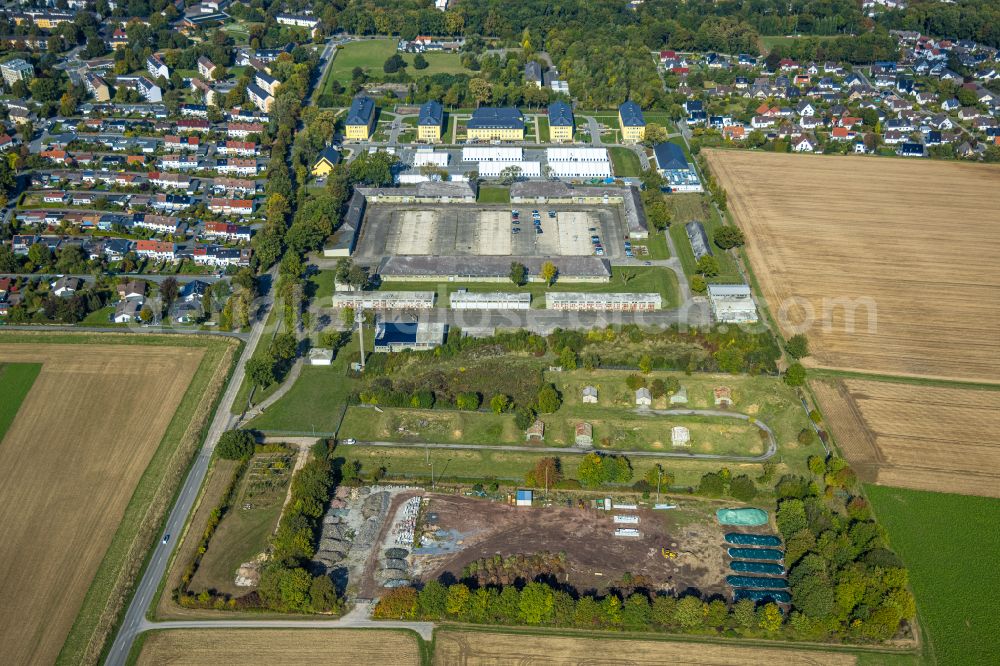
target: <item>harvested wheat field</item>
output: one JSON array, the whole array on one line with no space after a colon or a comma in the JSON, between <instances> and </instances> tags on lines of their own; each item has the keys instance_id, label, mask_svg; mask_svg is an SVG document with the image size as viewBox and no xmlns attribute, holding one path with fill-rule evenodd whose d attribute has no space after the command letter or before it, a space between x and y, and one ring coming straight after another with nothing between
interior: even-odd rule
<instances>
[{"instance_id":1,"label":"harvested wheat field","mask_svg":"<svg viewBox=\"0 0 1000 666\"><path fill-rule=\"evenodd\" d=\"M727 191L730 210L748 237L747 252L772 314L787 337L803 322L813 354L806 364L866 372L1000 383L1000 265L995 256L1000 243L999 166L924 161L709 150L704 152L718 181ZM841 298L855 304L850 309L836 305Z\"/></svg>"},{"instance_id":2,"label":"harvested wheat field","mask_svg":"<svg viewBox=\"0 0 1000 666\"><path fill-rule=\"evenodd\" d=\"M146 638L137 662L138 666L148 666L168 664L172 666L216 664L239 664L243 666L278 666L284 664L299 666L310 663L329 665L357 666L367 664L390 664L394 666L419 666L420 652L415 634L392 630L338 629L202 629L155 631Z\"/></svg>"},{"instance_id":3,"label":"harvested wheat field","mask_svg":"<svg viewBox=\"0 0 1000 666\"><path fill-rule=\"evenodd\" d=\"M655 665L672 664L695 666L771 666L777 662L785 666L843 666L856 664L855 656L844 653L774 648L740 647L725 645L643 640L623 640L607 638L561 637L533 635L439 631L435 635L434 663L439 665L490 666L501 664L572 666L587 664Z\"/></svg>"},{"instance_id":4,"label":"harvested wheat field","mask_svg":"<svg viewBox=\"0 0 1000 666\"><path fill-rule=\"evenodd\" d=\"M110 543L138 481L156 449L204 354L204 348L119 345L0 344L0 361L41 362L43 367L0 445L0 570L0 604L8 621L0 622L0 640L7 664L51 664L57 657L96 571Z\"/></svg>"},{"instance_id":5,"label":"harvested wheat field","mask_svg":"<svg viewBox=\"0 0 1000 666\"><path fill-rule=\"evenodd\" d=\"M811 385L839 447L863 479L881 484L915 489L1000 497L1000 445L994 435L1000 428L1000 391L938 387L887 382L848 379L844 380L815 380Z\"/></svg>"}]
</instances>

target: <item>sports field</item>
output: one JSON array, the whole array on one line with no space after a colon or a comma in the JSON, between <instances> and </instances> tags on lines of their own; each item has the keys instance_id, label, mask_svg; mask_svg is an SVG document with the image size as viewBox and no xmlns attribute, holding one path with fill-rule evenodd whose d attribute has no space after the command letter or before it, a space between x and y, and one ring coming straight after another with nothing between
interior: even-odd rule
<instances>
[{"instance_id":1,"label":"sports field","mask_svg":"<svg viewBox=\"0 0 1000 666\"><path fill-rule=\"evenodd\" d=\"M317 663L348 666L363 664L392 664L396 666L418 666L421 662L416 634L393 630L305 629L259 629L237 630L207 629L191 630L157 631L146 637L136 664L143 666L170 664L174 666L216 664L240 664L244 666L300 666L307 663Z\"/></svg>"},{"instance_id":2,"label":"sports field","mask_svg":"<svg viewBox=\"0 0 1000 666\"><path fill-rule=\"evenodd\" d=\"M857 663L851 654L793 649L783 649L644 640L630 640L453 631L446 630L435 633L434 664L462 664L466 666L489 666L515 663L523 666L535 664L575 666L586 664L624 664L637 665L684 664L690 666L770 666L774 664L812 666L847 666Z\"/></svg>"},{"instance_id":3,"label":"sports field","mask_svg":"<svg viewBox=\"0 0 1000 666\"><path fill-rule=\"evenodd\" d=\"M813 381L811 385L840 449L863 478L880 484L919 489L1000 497L1000 446L993 435L1000 429L1000 391L850 379Z\"/></svg>"},{"instance_id":4,"label":"sports field","mask_svg":"<svg viewBox=\"0 0 1000 666\"><path fill-rule=\"evenodd\" d=\"M915 594L924 642L924 662L947 666L960 666L996 663L997 601L1000 596L1000 579L990 570L1000 548L1000 500L987 498L869 486L867 492L880 522L888 532L891 548L901 556L910 573L910 582Z\"/></svg>"},{"instance_id":5,"label":"sports field","mask_svg":"<svg viewBox=\"0 0 1000 666\"><path fill-rule=\"evenodd\" d=\"M804 328L813 352L806 364L864 372L996 383L1000 377L1000 265L995 255L1000 242L1000 208L996 204L996 192L1000 191L1000 166L923 161L708 150L704 152L715 175L727 192L731 213L747 235L747 253L769 307L786 337Z\"/></svg>"}]
</instances>

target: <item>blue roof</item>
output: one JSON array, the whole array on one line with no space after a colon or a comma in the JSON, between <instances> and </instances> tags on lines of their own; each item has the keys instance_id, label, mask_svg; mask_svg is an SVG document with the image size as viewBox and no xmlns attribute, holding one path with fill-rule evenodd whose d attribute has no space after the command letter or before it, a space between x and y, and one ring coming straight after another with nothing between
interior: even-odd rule
<instances>
[{"instance_id":1,"label":"blue roof","mask_svg":"<svg viewBox=\"0 0 1000 666\"><path fill-rule=\"evenodd\" d=\"M376 345L399 344L412 344L416 342L418 326L417 323L407 322L390 322L380 324L377 328L377 332L375 340Z\"/></svg>"},{"instance_id":2,"label":"blue roof","mask_svg":"<svg viewBox=\"0 0 1000 666\"><path fill-rule=\"evenodd\" d=\"M317 159L316 162L317 163L324 159L328 161L332 165L337 165L341 159L341 153L332 146L328 146L322 150Z\"/></svg>"},{"instance_id":3,"label":"blue roof","mask_svg":"<svg viewBox=\"0 0 1000 666\"><path fill-rule=\"evenodd\" d=\"M345 122L346 125L368 125L373 116L375 107L374 100L366 96L354 97Z\"/></svg>"},{"instance_id":4,"label":"blue roof","mask_svg":"<svg viewBox=\"0 0 1000 666\"><path fill-rule=\"evenodd\" d=\"M574 122L574 118L572 110L569 105L561 101L555 101L548 108L548 120L550 126L573 126Z\"/></svg>"},{"instance_id":5,"label":"blue roof","mask_svg":"<svg viewBox=\"0 0 1000 666\"><path fill-rule=\"evenodd\" d=\"M669 142L665 142L654 145L653 149L659 169L664 170L682 170L690 168L687 160L681 147L676 144Z\"/></svg>"},{"instance_id":6,"label":"blue roof","mask_svg":"<svg viewBox=\"0 0 1000 666\"><path fill-rule=\"evenodd\" d=\"M443 122L443 109L441 104L436 101L432 100L425 103L421 106L419 114L418 125L423 126L441 126Z\"/></svg>"},{"instance_id":7,"label":"blue roof","mask_svg":"<svg viewBox=\"0 0 1000 666\"><path fill-rule=\"evenodd\" d=\"M628 100L621 105L619 109L623 125L635 127L644 127L646 123L643 116L641 108L635 101Z\"/></svg>"},{"instance_id":8,"label":"blue roof","mask_svg":"<svg viewBox=\"0 0 1000 666\"><path fill-rule=\"evenodd\" d=\"M467 129L524 129L524 117L516 107L480 107L473 111L472 117L467 123Z\"/></svg>"},{"instance_id":9,"label":"blue roof","mask_svg":"<svg viewBox=\"0 0 1000 666\"><path fill-rule=\"evenodd\" d=\"M532 490L517 490L516 495L516 500L532 500Z\"/></svg>"}]
</instances>

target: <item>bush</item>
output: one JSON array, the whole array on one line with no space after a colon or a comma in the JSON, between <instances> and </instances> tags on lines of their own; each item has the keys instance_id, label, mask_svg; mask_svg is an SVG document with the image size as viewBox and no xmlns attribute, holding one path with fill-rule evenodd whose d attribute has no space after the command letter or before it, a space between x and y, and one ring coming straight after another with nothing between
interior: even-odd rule
<instances>
[{"instance_id":1,"label":"bush","mask_svg":"<svg viewBox=\"0 0 1000 666\"><path fill-rule=\"evenodd\" d=\"M710 497L723 497L725 490L725 482L721 475L717 473L706 473L700 480L697 493Z\"/></svg>"},{"instance_id":2,"label":"bush","mask_svg":"<svg viewBox=\"0 0 1000 666\"><path fill-rule=\"evenodd\" d=\"M704 294L707 290L707 282L703 276L699 275L694 275L690 281L690 286L692 291L699 294Z\"/></svg>"},{"instance_id":3,"label":"bush","mask_svg":"<svg viewBox=\"0 0 1000 666\"><path fill-rule=\"evenodd\" d=\"M481 404L481 399L478 393L470 392L459 393L456 399L456 406L458 409L472 411L477 410Z\"/></svg>"},{"instance_id":4,"label":"bush","mask_svg":"<svg viewBox=\"0 0 1000 666\"><path fill-rule=\"evenodd\" d=\"M561 397L554 385L548 384L539 391L537 398L537 408L540 413L554 413L561 407Z\"/></svg>"},{"instance_id":5,"label":"bush","mask_svg":"<svg viewBox=\"0 0 1000 666\"><path fill-rule=\"evenodd\" d=\"M635 391L646 386L646 378L640 375L632 373L626 379L626 385L630 390Z\"/></svg>"},{"instance_id":6,"label":"bush","mask_svg":"<svg viewBox=\"0 0 1000 666\"><path fill-rule=\"evenodd\" d=\"M216 453L220 458L232 460L246 459L253 455L255 446L255 439L251 430L231 430L223 433L216 448Z\"/></svg>"},{"instance_id":7,"label":"bush","mask_svg":"<svg viewBox=\"0 0 1000 666\"><path fill-rule=\"evenodd\" d=\"M797 441L803 445L810 445L814 443L817 437L814 428L802 428L797 436Z\"/></svg>"},{"instance_id":8,"label":"bush","mask_svg":"<svg viewBox=\"0 0 1000 666\"><path fill-rule=\"evenodd\" d=\"M803 358L809 355L809 349L808 340L804 334L797 334L788 339L785 346L787 352L792 358L799 359Z\"/></svg>"},{"instance_id":9,"label":"bush","mask_svg":"<svg viewBox=\"0 0 1000 666\"><path fill-rule=\"evenodd\" d=\"M806 373L805 367L798 363L793 363L788 368L784 376L784 381L788 386L797 387L805 385Z\"/></svg>"},{"instance_id":10,"label":"bush","mask_svg":"<svg viewBox=\"0 0 1000 666\"><path fill-rule=\"evenodd\" d=\"M752 501L757 495L757 488L753 481L746 475L741 475L734 478L730 484L730 495L736 499L747 503Z\"/></svg>"},{"instance_id":11,"label":"bush","mask_svg":"<svg viewBox=\"0 0 1000 666\"><path fill-rule=\"evenodd\" d=\"M734 226L722 226L717 228L714 234L714 241L717 246L723 249L729 249L741 246L745 243L744 235L740 229Z\"/></svg>"},{"instance_id":12,"label":"bush","mask_svg":"<svg viewBox=\"0 0 1000 666\"><path fill-rule=\"evenodd\" d=\"M515 413L515 425L520 430L527 430L534 422L536 418L536 413L531 407L518 407Z\"/></svg>"}]
</instances>

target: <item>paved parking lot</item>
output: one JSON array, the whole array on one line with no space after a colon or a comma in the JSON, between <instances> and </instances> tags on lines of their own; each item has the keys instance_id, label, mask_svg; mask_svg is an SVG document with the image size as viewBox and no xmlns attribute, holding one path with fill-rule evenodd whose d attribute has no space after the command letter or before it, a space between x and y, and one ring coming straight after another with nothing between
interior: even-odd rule
<instances>
[{"instance_id":1,"label":"paved parking lot","mask_svg":"<svg viewBox=\"0 0 1000 666\"><path fill-rule=\"evenodd\" d=\"M373 261L387 255L454 256L588 256L595 252L590 236L599 236L607 259L623 257L624 223L622 210L616 206L553 205L539 208L541 233L537 233L532 218L533 207L494 205L372 204L366 212L355 256L361 260ZM511 209L520 209L519 224L512 224ZM556 213L555 217L548 216L549 209Z\"/></svg>"}]
</instances>

